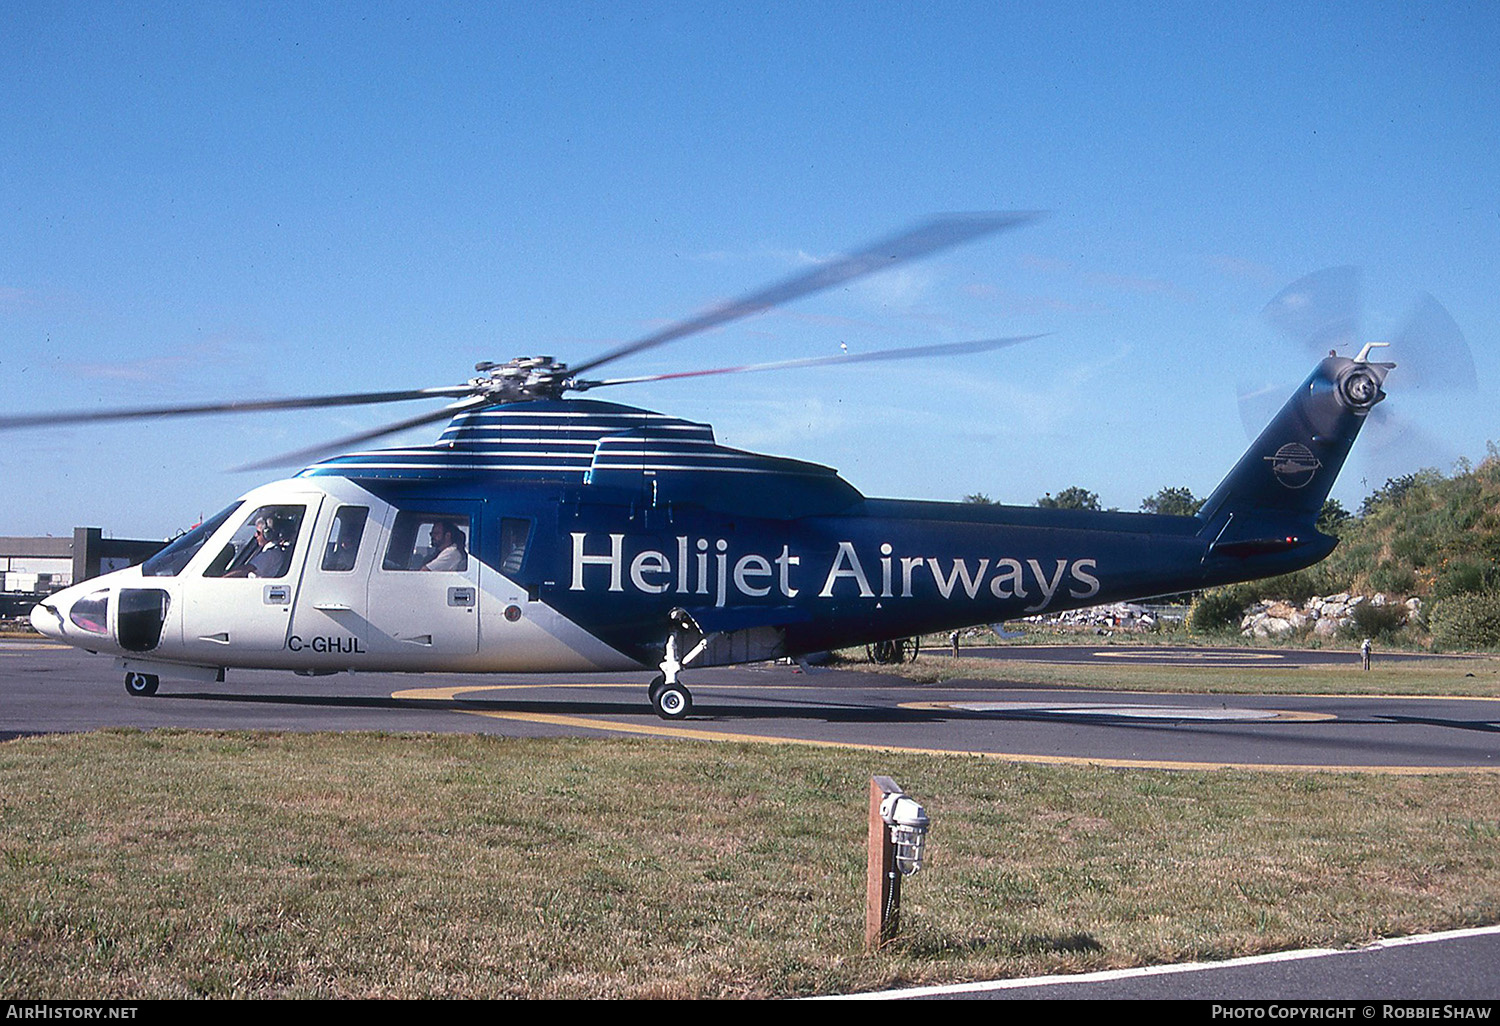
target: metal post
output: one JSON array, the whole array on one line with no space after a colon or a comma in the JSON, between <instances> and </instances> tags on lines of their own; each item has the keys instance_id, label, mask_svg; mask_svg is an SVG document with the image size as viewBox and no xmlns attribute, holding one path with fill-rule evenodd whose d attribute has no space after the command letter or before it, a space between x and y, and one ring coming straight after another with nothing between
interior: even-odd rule
<instances>
[{"instance_id":1,"label":"metal post","mask_svg":"<svg viewBox=\"0 0 1500 1026\"><path fill-rule=\"evenodd\" d=\"M891 840L890 830L880 813L882 801L887 795L905 793L890 777L872 776L870 789L868 836L866 952L874 952L896 935L899 925L899 913L901 876L895 865L895 848Z\"/></svg>"}]
</instances>

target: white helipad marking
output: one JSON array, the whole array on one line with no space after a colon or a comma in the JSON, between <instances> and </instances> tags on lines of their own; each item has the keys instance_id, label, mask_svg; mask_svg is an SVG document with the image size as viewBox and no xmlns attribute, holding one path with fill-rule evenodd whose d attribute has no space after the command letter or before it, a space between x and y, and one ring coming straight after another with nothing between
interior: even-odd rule
<instances>
[{"instance_id":1,"label":"white helipad marking","mask_svg":"<svg viewBox=\"0 0 1500 1026\"><path fill-rule=\"evenodd\" d=\"M1028 713L1072 717L1124 718L1154 720L1222 722L1227 721L1306 721L1335 719L1332 714L1298 712L1270 709L1143 704L1098 703L947 701L922 703L903 703L902 708L1005 714Z\"/></svg>"}]
</instances>

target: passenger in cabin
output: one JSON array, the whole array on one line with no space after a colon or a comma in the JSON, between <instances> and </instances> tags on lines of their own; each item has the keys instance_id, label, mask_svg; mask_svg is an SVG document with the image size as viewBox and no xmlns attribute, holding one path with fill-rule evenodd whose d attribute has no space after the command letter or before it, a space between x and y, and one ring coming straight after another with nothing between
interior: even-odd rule
<instances>
[{"instance_id":1,"label":"passenger in cabin","mask_svg":"<svg viewBox=\"0 0 1500 1026\"><path fill-rule=\"evenodd\" d=\"M421 569L425 571L460 571L466 569L467 560L465 546L466 539L461 529L453 521L437 520L431 528L431 555Z\"/></svg>"},{"instance_id":2,"label":"passenger in cabin","mask_svg":"<svg viewBox=\"0 0 1500 1026\"><path fill-rule=\"evenodd\" d=\"M352 570L355 564L357 556L357 545L358 539L350 537L346 532L330 545L329 550L325 555L322 568L329 571L345 571Z\"/></svg>"}]
</instances>

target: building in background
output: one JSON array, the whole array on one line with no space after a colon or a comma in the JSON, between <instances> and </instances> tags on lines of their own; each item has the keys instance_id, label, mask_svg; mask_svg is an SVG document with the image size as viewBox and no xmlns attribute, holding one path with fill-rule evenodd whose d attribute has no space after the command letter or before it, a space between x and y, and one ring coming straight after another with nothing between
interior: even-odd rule
<instances>
[{"instance_id":1,"label":"building in background","mask_svg":"<svg viewBox=\"0 0 1500 1026\"><path fill-rule=\"evenodd\" d=\"M34 604L44 596L77 582L140 563L164 547L166 541L155 541L103 538L102 529L78 527L71 537L0 537L0 619L25 618Z\"/></svg>"}]
</instances>

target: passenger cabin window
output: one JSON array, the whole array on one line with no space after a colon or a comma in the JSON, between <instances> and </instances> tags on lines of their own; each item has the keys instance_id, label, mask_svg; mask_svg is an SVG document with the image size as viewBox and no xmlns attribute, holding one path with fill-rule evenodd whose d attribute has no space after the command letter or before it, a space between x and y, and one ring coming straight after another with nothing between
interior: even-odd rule
<instances>
[{"instance_id":1,"label":"passenger cabin window","mask_svg":"<svg viewBox=\"0 0 1500 1026\"><path fill-rule=\"evenodd\" d=\"M353 569L369 512L367 507L343 506L335 514L321 565L322 571L345 572Z\"/></svg>"},{"instance_id":2,"label":"passenger cabin window","mask_svg":"<svg viewBox=\"0 0 1500 1026\"><path fill-rule=\"evenodd\" d=\"M505 518L501 520L501 560L500 569L502 573L511 574L519 572L523 564L527 548L532 522L528 520Z\"/></svg>"},{"instance_id":3,"label":"passenger cabin window","mask_svg":"<svg viewBox=\"0 0 1500 1026\"><path fill-rule=\"evenodd\" d=\"M306 509L304 505L271 505L258 508L248 517L204 573L205 577L276 579L285 576L290 568L292 554Z\"/></svg>"},{"instance_id":4,"label":"passenger cabin window","mask_svg":"<svg viewBox=\"0 0 1500 1026\"><path fill-rule=\"evenodd\" d=\"M390 571L466 571L468 561L469 517L401 511L397 516L382 567Z\"/></svg>"}]
</instances>

